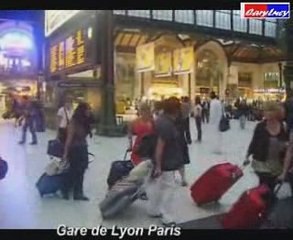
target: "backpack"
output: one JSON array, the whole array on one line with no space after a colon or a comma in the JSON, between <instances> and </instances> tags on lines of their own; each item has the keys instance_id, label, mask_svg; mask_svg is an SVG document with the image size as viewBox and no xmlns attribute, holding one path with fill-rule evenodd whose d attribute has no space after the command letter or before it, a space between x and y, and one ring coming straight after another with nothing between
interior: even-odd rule
<instances>
[{"instance_id":1,"label":"backpack","mask_svg":"<svg viewBox=\"0 0 293 240\"><path fill-rule=\"evenodd\" d=\"M142 158L151 159L153 159L155 153L158 137L156 133L155 133L144 136L143 138L142 138L140 143L135 151L135 155L136 154Z\"/></svg>"}]
</instances>

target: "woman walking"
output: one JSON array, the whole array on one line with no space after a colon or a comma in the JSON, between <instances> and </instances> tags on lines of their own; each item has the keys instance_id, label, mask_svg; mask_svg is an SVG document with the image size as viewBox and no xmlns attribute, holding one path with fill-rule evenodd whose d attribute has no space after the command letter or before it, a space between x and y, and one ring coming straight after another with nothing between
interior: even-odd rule
<instances>
[{"instance_id":1,"label":"woman walking","mask_svg":"<svg viewBox=\"0 0 293 240\"><path fill-rule=\"evenodd\" d=\"M195 102L194 114L195 122L197 130L197 141L200 142L202 141L202 109L200 97L196 97Z\"/></svg>"},{"instance_id":2,"label":"woman walking","mask_svg":"<svg viewBox=\"0 0 293 240\"><path fill-rule=\"evenodd\" d=\"M266 184L273 192L278 180L284 180L289 168L292 154L288 151L286 149L289 140L288 135L286 128L281 119L282 113L281 107L278 103L274 102L267 102L264 108L264 113L265 119L259 123L256 126L252 140L249 146L246 158L245 164L249 164L249 157L252 156L253 158L252 162L252 166L255 172L258 177L261 184ZM291 178L290 184L293 191L293 182Z\"/></svg>"},{"instance_id":3,"label":"woman walking","mask_svg":"<svg viewBox=\"0 0 293 240\"><path fill-rule=\"evenodd\" d=\"M179 172L181 176L181 185L184 187L188 186L188 184L186 178L185 169L185 165L189 164L190 162L189 152L187 138L186 140L185 133L185 120L183 117L181 112L179 112L179 116L177 118L175 122L176 127L179 134L179 142L183 156L183 163L184 163L180 169L179 168Z\"/></svg>"},{"instance_id":4,"label":"woman walking","mask_svg":"<svg viewBox=\"0 0 293 240\"><path fill-rule=\"evenodd\" d=\"M90 106L86 103L80 103L74 112L69 124L66 139L63 160L69 165L69 169L64 186L62 190L64 200L65 199L69 199L69 192L73 189L74 200L79 200L88 201L89 199L85 196L83 192L83 188L84 174L88 166L88 149L86 137L91 134L90 119L91 114L90 110Z\"/></svg>"},{"instance_id":5,"label":"woman walking","mask_svg":"<svg viewBox=\"0 0 293 240\"><path fill-rule=\"evenodd\" d=\"M154 122L150 107L146 103L142 103L139 108L139 117L131 123L129 125L128 132L129 146L128 151L132 151L131 156L132 164L137 165L142 162L142 160L140 156L136 154L136 150L139 145L140 145L141 141L144 136L152 134L154 130ZM135 136L135 140L133 144L133 136Z\"/></svg>"}]
</instances>

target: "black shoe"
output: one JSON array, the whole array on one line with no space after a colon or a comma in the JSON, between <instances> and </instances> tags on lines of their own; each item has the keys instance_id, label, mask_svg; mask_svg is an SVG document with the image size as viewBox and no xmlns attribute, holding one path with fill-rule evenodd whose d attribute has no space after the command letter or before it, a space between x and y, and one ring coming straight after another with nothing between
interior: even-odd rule
<instances>
[{"instance_id":1,"label":"black shoe","mask_svg":"<svg viewBox=\"0 0 293 240\"><path fill-rule=\"evenodd\" d=\"M37 142L31 142L30 145L37 145Z\"/></svg>"},{"instance_id":2,"label":"black shoe","mask_svg":"<svg viewBox=\"0 0 293 240\"><path fill-rule=\"evenodd\" d=\"M26 143L24 141L20 141L19 144L22 145Z\"/></svg>"},{"instance_id":3,"label":"black shoe","mask_svg":"<svg viewBox=\"0 0 293 240\"><path fill-rule=\"evenodd\" d=\"M69 200L69 194L64 192L61 192L62 199L67 200Z\"/></svg>"},{"instance_id":4,"label":"black shoe","mask_svg":"<svg viewBox=\"0 0 293 240\"><path fill-rule=\"evenodd\" d=\"M89 198L85 196L74 196L74 200L87 201L89 201Z\"/></svg>"}]
</instances>

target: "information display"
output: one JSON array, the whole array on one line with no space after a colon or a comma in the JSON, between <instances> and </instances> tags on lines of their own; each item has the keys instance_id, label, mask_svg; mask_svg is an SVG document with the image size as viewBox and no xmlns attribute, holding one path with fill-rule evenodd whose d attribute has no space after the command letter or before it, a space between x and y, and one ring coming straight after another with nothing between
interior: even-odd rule
<instances>
[{"instance_id":1,"label":"information display","mask_svg":"<svg viewBox=\"0 0 293 240\"><path fill-rule=\"evenodd\" d=\"M69 35L62 40L58 42L51 45L50 50L50 60L49 58L50 66L50 73L55 74L59 72L71 69L76 67L80 67L91 63L90 55L91 49L90 50L91 43L90 45L90 40L87 33L88 29L83 28L76 31L74 33Z\"/></svg>"}]
</instances>

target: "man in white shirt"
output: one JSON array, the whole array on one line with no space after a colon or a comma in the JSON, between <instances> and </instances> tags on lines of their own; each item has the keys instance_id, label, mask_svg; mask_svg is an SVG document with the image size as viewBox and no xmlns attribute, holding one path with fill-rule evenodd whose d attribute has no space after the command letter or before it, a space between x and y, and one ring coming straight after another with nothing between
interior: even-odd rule
<instances>
[{"instance_id":1,"label":"man in white shirt","mask_svg":"<svg viewBox=\"0 0 293 240\"><path fill-rule=\"evenodd\" d=\"M59 139L63 142L65 142L66 139L67 127L71 119L73 114L73 111L72 100L68 98L65 101L64 106L60 108L59 109L57 115L58 136L58 140Z\"/></svg>"},{"instance_id":2,"label":"man in white shirt","mask_svg":"<svg viewBox=\"0 0 293 240\"><path fill-rule=\"evenodd\" d=\"M211 92L210 97L211 97L210 108L210 117L209 121L210 135L210 143L213 148L213 153L218 154L222 154L222 134L219 129L219 125L223 114L223 107L220 101L217 97L215 93L216 92Z\"/></svg>"}]
</instances>

